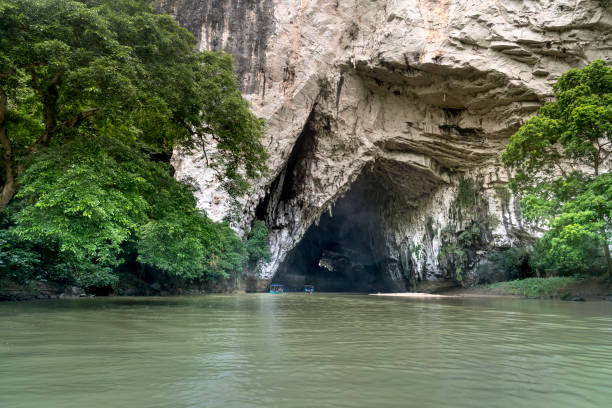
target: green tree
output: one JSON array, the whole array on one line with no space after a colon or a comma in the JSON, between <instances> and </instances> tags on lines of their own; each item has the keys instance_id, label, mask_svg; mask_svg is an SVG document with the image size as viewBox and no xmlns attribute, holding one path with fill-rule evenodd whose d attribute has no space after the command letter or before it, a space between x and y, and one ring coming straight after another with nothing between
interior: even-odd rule
<instances>
[{"instance_id":1,"label":"green tree","mask_svg":"<svg viewBox=\"0 0 612 408\"><path fill-rule=\"evenodd\" d=\"M196 279L215 277L227 278L235 272L240 272L249 260L265 256L267 231L264 226L256 229L256 239L243 242L226 223L215 223L196 208L192 188L173 180L168 164L150 161L136 148L105 136L82 136L62 145L42 150L20 178L22 187L9 208L14 226L0 230L0 248L7 256L0 255L0 271L5 263L6 274L16 267L21 269L20 273L32 276L31 270L48 261L42 262L41 247L55 252L55 260L50 264L58 266L46 277L71 280L82 286L105 286L117 281L117 268L127 260L135 258L139 263L179 278Z\"/></svg>"},{"instance_id":2,"label":"green tree","mask_svg":"<svg viewBox=\"0 0 612 408\"><path fill-rule=\"evenodd\" d=\"M260 221L256 221L247 235L246 248L246 252L249 264L253 266L257 261L262 260L269 261L271 257L270 247L267 242L267 240L269 233L268 229L264 222Z\"/></svg>"},{"instance_id":3,"label":"green tree","mask_svg":"<svg viewBox=\"0 0 612 408\"><path fill-rule=\"evenodd\" d=\"M228 53L195 51L196 39L167 15L154 14L145 0L6 0L0 3L0 165L4 170L0 176L0 275L19 281L31 279L65 280L86 287L112 284L118 279L117 268L128 260L182 279L199 279L215 276L226 277L241 270L248 262L252 252L226 223L214 223L196 208L192 188L173 179L169 165L163 162L177 145L189 148L214 140L219 152L212 160L231 195L239 195L248 189L248 180L265 171L266 152L261 143L264 122L254 116L239 91Z\"/></svg>"},{"instance_id":4,"label":"green tree","mask_svg":"<svg viewBox=\"0 0 612 408\"><path fill-rule=\"evenodd\" d=\"M513 190L521 195L521 207L526 218L533 220L546 220L549 228L536 247L536 253L541 254L542 264L557 270L587 272L593 265L593 247L603 248L608 273L612 276L612 263L608 246L612 235L612 178L607 171L612 150L612 69L606 66L603 61L598 60L583 68L571 70L562 75L554 86L555 101L544 104L537 116L530 119L513 135L501 159L505 165L516 171L511 183Z\"/></svg>"},{"instance_id":5,"label":"green tree","mask_svg":"<svg viewBox=\"0 0 612 408\"><path fill-rule=\"evenodd\" d=\"M179 26L171 16L154 14L145 0L5 0L0 5L0 139L3 171L0 210L4 209L17 190L16 177L28 163L28 157L42 148L55 144L60 144L79 136L84 130L124 141L137 141L153 152L168 155L177 144L192 147L205 142L209 136L217 143L219 153L214 160L221 175L225 178L228 191L234 195L243 193L249 187L246 179L255 177L265 170L266 149L261 145L264 123L249 111L247 102L241 97L232 68L232 57L222 52L195 51L196 40L189 32Z\"/></svg>"}]
</instances>

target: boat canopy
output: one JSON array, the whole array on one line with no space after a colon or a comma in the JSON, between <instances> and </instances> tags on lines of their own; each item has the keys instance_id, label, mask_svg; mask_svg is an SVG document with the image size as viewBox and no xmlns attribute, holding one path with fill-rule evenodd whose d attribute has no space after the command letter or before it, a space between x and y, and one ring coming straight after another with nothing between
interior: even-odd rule
<instances>
[{"instance_id":1,"label":"boat canopy","mask_svg":"<svg viewBox=\"0 0 612 408\"><path fill-rule=\"evenodd\" d=\"M278 294L279 293L284 293L284 285L280 284L271 284L270 287L270 293Z\"/></svg>"}]
</instances>

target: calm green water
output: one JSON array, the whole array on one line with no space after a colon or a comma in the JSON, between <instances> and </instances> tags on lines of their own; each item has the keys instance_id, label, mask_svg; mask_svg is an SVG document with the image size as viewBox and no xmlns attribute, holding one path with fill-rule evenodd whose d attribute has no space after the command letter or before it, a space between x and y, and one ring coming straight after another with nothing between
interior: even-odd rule
<instances>
[{"instance_id":1,"label":"calm green water","mask_svg":"<svg viewBox=\"0 0 612 408\"><path fill-rule=\"evenodd\" d=\"M559 302L515 299L462 299L424 300L378 298L361 295L297 294L279 295L249 295L170 298L118 298L0 304L0 407L284 407L612 407L612 304Z\"/></svg>"}]
</instances>

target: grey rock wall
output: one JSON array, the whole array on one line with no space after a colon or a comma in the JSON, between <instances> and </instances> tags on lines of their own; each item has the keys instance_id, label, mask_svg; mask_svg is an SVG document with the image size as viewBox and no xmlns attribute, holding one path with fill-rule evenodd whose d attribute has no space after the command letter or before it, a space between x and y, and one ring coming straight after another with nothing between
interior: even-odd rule
<instances>
[{"instance_id":1,"label":"grey rock wall","mask_svg":"<svg viewBox=\"0 0 612 408\"><path fill-rule=\"evenodd\" d=\"M244 93L256 113L268 121L265 144L271 153L269 177L256 183L255 193L242 199L245 226L256 217L265 220L271 230L272 261L260 267L259 278L270 279L311 225L351 188L351 184L365 171L372 173L372 195L376 195L384 238L380 249L386 257L385 272L391 279L435 280L449 278L459 262L467 282L483 251L528 241L539 231L522 223L516 200L503 189L509 178L497 159L510 135L552 95L551 86L561 73L597 58L612 61L612 11L597 0L295 0L287 1L201 0L193 1L173 0L163 5L199 38L201 48L224 49L233 54ZM444 249L476 223L483 226L469 260L459 260ZM206 166L183 165L177 175L202 180L202 189L213 190ZM461 179L474 181L473 200L458 206ZM201 205L210 212L210 202Z\"/></svg>"},{"instance_id":2,"label":"grey rock wall","mask_svg":"<svg viewBox=\"0 0 612 408\"><path fill-rule=\"evenodd\" d=\"M195 0L163 0L158 8L162 11L174 15L179 23L190 31L198 40L200 49L217 50L223 50L233 55L235 71L239 78L242 90L246 93L252 93L259 87L259 83L264 77L266 66L266 50L269 39L275 29L274 10L273 0Z\"/></svg>"}]
</instances>

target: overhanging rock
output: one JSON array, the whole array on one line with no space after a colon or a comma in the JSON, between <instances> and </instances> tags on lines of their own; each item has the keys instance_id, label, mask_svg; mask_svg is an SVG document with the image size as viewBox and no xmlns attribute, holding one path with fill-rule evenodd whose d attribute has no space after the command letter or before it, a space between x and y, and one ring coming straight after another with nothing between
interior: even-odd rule
<instances>
[{"instance_id":1,"label":"overhanging rock","mask_svg":"<svg viewBox=\"0 0 612 408\"><path fill-rule=\"evenodd\" d=\"M250 100L254 111L268 122L265 143L271 154L269 178L257 181L254 194L244 198L243 217L246 226L256 217L265 220L271 230L272 260L258 271L260 279L271 279L308 230L343 197L362 174L379 184L379 196L371 198L379 215L382 246L374 252L384 255L383 270L391 281L446 279L454 261L440 252L450 237L477 223L483 225L480 240L486 242L481 251L515 244L534 234L521 220L516 200L504 189L509 177L497 159L510 135L552 95L551 86L561 73L597 58L612 61L612 14L597 1L541 0L512 1L406 0L335 1L314 0L309 2L213 0L167 0L161 5L196 35L202 48L225 49L233 54L245 97ZM184 166L176 175L201 181L206 192L213 190L204 168ZM460 198L467 185L474 199ZM475 266L481 253L474 252L470 268ZM209 211L210 204L201 203Z\"/></svg>"}]
</instances>

